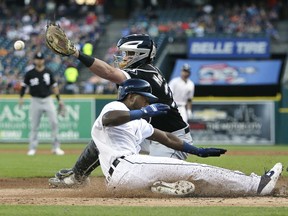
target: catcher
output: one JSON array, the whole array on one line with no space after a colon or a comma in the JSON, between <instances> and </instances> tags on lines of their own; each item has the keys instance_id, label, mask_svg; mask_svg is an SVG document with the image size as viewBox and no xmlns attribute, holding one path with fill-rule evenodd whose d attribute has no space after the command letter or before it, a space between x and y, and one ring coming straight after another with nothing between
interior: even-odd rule
<instances>
[{"instance_id":1,"label":"catcher","mask_svg":"<svg viewBox=\"0 0 288 216\"><path fill-rule=\"evenodd\" d=\"M135 78L143 79L151 85L153 94L159 99L158 102L169 106L170 108L166 115L156 116L149 119L152 126L163 131L169 132L175 135L182 140L193 146L193 142L188 124L182 118L179 112L171 91L164 77L158 68L151 64L156 55L156 48L155 44L148 34L139 34L129 35L120 39L117 45L119 51L124 55L115 57L115 64L119 67L113 67L101 60L84 54L75 48L74 44L69 40L59 25L52 23L47 25L46 34L46 42L48 47L57 54L64 56L73 56L79 59L85 66L89 68L91 72L101 77L117 84L121 83L128 79ZM88 176L95 168L99 166L99 161L98 156L99 152L93 140L91 140L86 147L80 156L72 169L63 169L56 173L55 177L49 180L50 184L54 186L69 186L80 185L89 182ZM172 149L154 141L146 141L141 144L141 150L153 156L167 157L185 160L187 157L187 153L182 151ZM212 148L199 148L194 154L200 157L220 156L226 152L226 149Z\"/></svg>"}]
</instances>

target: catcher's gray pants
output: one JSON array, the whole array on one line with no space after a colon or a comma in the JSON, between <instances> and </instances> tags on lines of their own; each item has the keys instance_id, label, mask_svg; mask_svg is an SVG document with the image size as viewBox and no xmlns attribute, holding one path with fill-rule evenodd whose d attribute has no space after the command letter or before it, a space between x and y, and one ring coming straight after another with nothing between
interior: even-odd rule
<instances>
[{"instance_id":1,"label":"catcher's gray pants","mask_svg":"<svg viewBox=\"0 0 288 216\"><path fill-rule=\"evenodd\" d=\"M58 122L56 109L52 99L49 95L49 97L43 98L32 97L30 107L30 118L31 124L30 139L29 150L38 148L37 147L39 142L38 137L39 127L42 114L46 113L49 120L51 126L51 130L52 134L51 134L53 142L53 147L51 148L55 149L60 147L60 145L58 137Z\"/></svg>"},{"instance_id":2,"label":"catcher's gray pants","mask_svg":"<svg viewBox=\"0 0 288 216\"><path fill-rule=\"evenodd\" d=\"M142 142L141 145L141 149L143 152L147 152L152 156L165 157L174 158L182 160L186 160L186 159L188 155L187 153L175 150L171 148L169 148L155 141L148 140L144 140L143 144ZM193 140L190 131L189 127L187 126L188 127L172 132L172 133L180 139L189 143L192 145L193 145Z\"/></svg>"}]
</instances>

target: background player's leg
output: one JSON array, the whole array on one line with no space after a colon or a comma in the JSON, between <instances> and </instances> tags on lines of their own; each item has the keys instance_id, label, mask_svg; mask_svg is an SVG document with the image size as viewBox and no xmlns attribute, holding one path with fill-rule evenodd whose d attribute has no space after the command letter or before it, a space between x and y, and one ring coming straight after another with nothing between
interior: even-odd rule
<instances>
[{"instance_id":1,"label":"background player's leg","mask_svg":"<svg viewBox=\"0 0 288 216\"><path fill-rule=\"evenodd\" d=\"M39 141L38 140L38 134L39 126L42 114L43 113L40 101L42 99L38 98L33 98L32 96L30 106L30 121L31 125L30 136L29 150L27 154L29 155L33 155L36 153L36 149L38 145Z\"/></svg>"},{"instance_id":2,"label":"background player's leg","mask_svg":"<svg viewBox=\"0 0 288 216\"><path fill-rule=\"evenodd\" d=\"M51 97L49 97L45 99L45 110L47 114L50 123L51 129L51 134L53 142L52 147L52 152L57 154L57 152L59 152L59 156L60 155L64 154L64 151L62 154L62 149L60 152L60 142L58 136L59 131L58 130L58 123L57 114L55 106Z\"/></svg>"}]
</instances>

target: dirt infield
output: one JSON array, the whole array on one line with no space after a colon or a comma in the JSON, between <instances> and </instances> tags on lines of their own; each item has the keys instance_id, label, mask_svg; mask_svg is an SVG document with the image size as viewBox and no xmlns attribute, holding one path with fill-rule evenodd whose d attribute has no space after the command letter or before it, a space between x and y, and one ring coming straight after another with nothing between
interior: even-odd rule
<instances>
[{"instance_id":1,"label":"dirt infield","mask_svg":"<svg viewBox=\"0 0 288 216\"><path fill-rule=\"evenodd\" d=\"M104 177L91 177L91 185L84 188L68 188L62 189L50 188L48 184L48 178L0 178L0 204L17 205L59 205L100 206L261 206L265 207L269 206L274 207L288 206L288 177L280 176L276 186L273 196L259 197L203 197L198 196L181 198L168 197L158 195L148 191L144 191L122 192L117 194L106 191L105 182ZM261 154L270 156L275 154L279 155L288 155L287 151L276 152L266 151L257 152L253 151L241 151L231 151L227 154L234 155ZM65 152L71 154L80 154L80 150L71 150ZM37 154L51 154L51 152L46 150L40 150ZM0 150L1 153L10 153L11 150ZM19 153L24 154L27 152L23 150L15 150Z\"/></svg>"},{"instance_id":2,"label":"dirt infield","mask_svg":"<svg viewBox=\"0 0 288 216\"><path fill-rule=\"evenodd\" d=\"M147 191L141 191L126 193L113 194L106 191L105 186L104 178L100 177L91 177L91 185L84 188L70 188L60 189L50 188L46 178L19 178L15 179L5 178L0 179L0 204L19 205L69 205L92 206L100 205L107 206L173 206L261 206L265 207L270 206L288 206L288 191L287 186L288 178L279 177L280 178L277 184L277 189L273 196L265 197L193 197L179 198L160 196Z\"/></svg>"}]
</instances>

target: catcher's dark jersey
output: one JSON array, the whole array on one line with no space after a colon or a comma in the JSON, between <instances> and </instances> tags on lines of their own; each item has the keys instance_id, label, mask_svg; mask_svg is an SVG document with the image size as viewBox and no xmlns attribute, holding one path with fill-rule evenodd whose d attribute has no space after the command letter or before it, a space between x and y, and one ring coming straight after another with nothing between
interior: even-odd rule
<instances>
[{"instance_id":1,"label":"catcher's dark jersey","mask_svg":"<svg viewBox=\"0 0 288 216\"><path fill-rule=\"evenodd\" d=\"M166 80L159 70L159 69L155 67L150 64L146 64L134 69L125 69L124 71L128 73L132 78L137 78L145 80L150 83L152 89L152 93L160 99L156 103L163 103L169 105L171 109L170 109L166 115L162 115L158 116L152 118L151 123L155 128L165 131L170 132L176 131L183 128L187 127L187 123L183 121L182 117L178 111L177 106L173 98L172 93L168 85Z\"/></svg>"},{"instance_id":2,"label":"catcher's dark jersey","mask_svg":"<svg viewBox=\"0 0 288 216\"><path fill-rule=\"evenodd\" d=\"M57 85L57 84L51 71L45 68L44 71L40 72L39 72L34 68L33 68L25 74L24 81L24 86L29 86L30 95L33 97L38 97L43 98L47 97L51 95L51 87L53 84L53 86Z\"/></svg>"}]
</instances>

